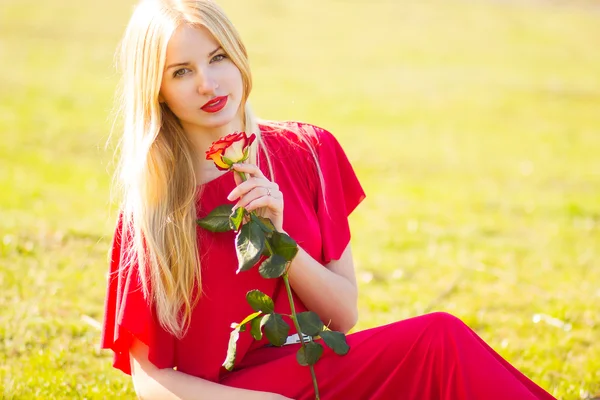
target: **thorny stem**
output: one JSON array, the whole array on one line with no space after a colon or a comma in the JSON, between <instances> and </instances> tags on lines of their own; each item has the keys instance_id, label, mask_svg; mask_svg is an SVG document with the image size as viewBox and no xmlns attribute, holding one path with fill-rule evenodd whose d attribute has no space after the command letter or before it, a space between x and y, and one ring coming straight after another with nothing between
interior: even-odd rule
<instances>
[{"instance_id":1,"label":"thorny stem","mask_svg":"<svg viewBox=\"0 0 600 400\"><path fill-rule=\"evenodd\" d=\"M247 177L245 172L237 171L234 172L241 178L243 182L247 180Z\"/></svg>"},{"instance_id":2,"label":"thorny stem","mask_svg":"<svg viewBox=\"0 0 600 400\"><path fill-rule=\"evenodd\" d=\"M296 317L296 312L288 277L288 273L284 273L282 277L284 281L289 301L292 314L291 318L293 322L300 339L303 348L306 355L306 347L305 340ZM313 365L309 365L315 392L315 400L319 400L320 399L317 381Z\"/></svg>"},{"instance_id":3,"label":"thorny stem","mask_svg":"<svg viewBox=\"0 0 600 400\"><path fill-rule=\"evenodd\" d=\"M306 343L298 322L293 298L291 288L289 282L287 270L282 276L286 289L290 305L292 315L290 316L293 322L301 342L301 343L306 355ZM315 400L320 400L319 391L316 376L313 365L309 365L310 370L314 388L315 392ZM244 172L236 171L236 172L243 182L247 180L246 174ZM273 254L273 252L268 241L265 241L269 254Z\"/></svg>"},{"instance_id":4,"label":"thorny stem","mask_svg":"<svg viewBox=\"0 0 600 400\"><path fill-rule=\"evenodd\" d=\"M269 255L273 255L274 253L272 249L270 244L269 244L268 240L265 240L265 246L267 249L269 253Z\"/></svg>"}]
</instances>

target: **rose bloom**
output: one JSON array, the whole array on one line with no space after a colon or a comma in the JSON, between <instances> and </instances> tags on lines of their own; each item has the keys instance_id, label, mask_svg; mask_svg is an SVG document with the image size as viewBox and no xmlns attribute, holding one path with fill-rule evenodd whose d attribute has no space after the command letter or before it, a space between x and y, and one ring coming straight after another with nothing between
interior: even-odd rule
<instances>
[{"instance_id":1,"label":"rose bloom","mask_svg":"<svg viewBox=\"0 0 600 400\"><path fill-rule=\"evenodd\" d=\"M213 161L218 169L223 170L229 170L233 164L245 161L248 157L248 149L256 137L254 133L248 138L245 132L237 132L228 135L213 143L210 148L206 153L206 159Z\"/></svg>"}]
</instances>

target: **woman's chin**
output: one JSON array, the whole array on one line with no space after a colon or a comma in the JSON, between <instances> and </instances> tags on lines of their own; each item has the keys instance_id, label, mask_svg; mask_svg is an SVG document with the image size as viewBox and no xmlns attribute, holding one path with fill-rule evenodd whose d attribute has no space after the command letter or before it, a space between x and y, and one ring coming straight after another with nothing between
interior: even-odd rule
<instances>
[{"instance_id":1,"label":"woman's chin","mask_svg":"<svg viewBox=\"0 0 600 400\"><path fill-rule=\"evenodd\" d=\"M236 113L228 112L224 109L222 114L221 112L208 116L200 121L198 121L197 125L205 129L219 129L224 128L228 126L243 126L243 124L237 124L236 122L237 117Z\"/></svg>"}]
</instances>

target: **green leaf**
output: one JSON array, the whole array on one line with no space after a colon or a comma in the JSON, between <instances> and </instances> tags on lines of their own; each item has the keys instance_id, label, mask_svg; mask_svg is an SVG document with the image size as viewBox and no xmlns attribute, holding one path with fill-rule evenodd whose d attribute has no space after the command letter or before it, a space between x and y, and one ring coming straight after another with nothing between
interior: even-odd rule
<instances>
[{"instance_id":1,"label":"green leaf","mask_svg":"<svg viewBox=\"0 0 600 400\"><path fill-rule=\"evenodd\" d=\"M261 340L262 338L262 330L261 332L262 324L262 318L256 318L251 321L251 328L250 332L252 336L253 336L255 340Z\"/></svg>"},{"instance_id":2,"label":"green leaf","mask_svg":"<svg viewBox=\"0 0 600 400\"><path fill-rule=\"evenodd\" d=\"M262 314L260 311L258 311L256 312L251 314L246 317L239 325L242 326L255 319Z\"/></svg>"},{"instance_id":3,"label":"green leaf","mask_svg":"<svg viewBox=\"0 0 600 400\"><path fill-rule=\"evenodd\" d=\"M269 257L272 255L271 252L267 246L265 246L265 248L263 250L262 254L263 256L268 258Z\"/></svg>"},{"instance_id":4,"label":"green leaf","mask_svg":"<svg viewBox=\"0 0 600 400\"><path fill-rule=\"evenodd\" d=\"M288 324L283 320L282 315L277 313L273 313L265 316L261 322L264 326L264 333L267 338L272 345L277 346L281 346L285 343L289 333L290 328Z\"/></svg>"},{"instance_id":5,"label":"green leaf","mask_svg":"<svg viewBox=\"0 0 600 400\"><path fill-rule=\"evenodd\" d=\"M250 290L246 295L246 299L249 304L253 310L267 314L273 313L274 309L274 302L269 296L262 292L258 290Z\"/></svg>"},{"instance_id":6,"label":"green leaf","mask_svg":"<svg viewBox=\"0 0 600 400\"><path fill-rule=\"evenodd\" d=\"M239 230L240 226L242 223L245 211L245 207L237 207L232 213L229 218L230 225L231 229L237 232Z\"/></svg>"},{"instance_id":7,"label":"green leaf","mask_svg":"<svg viewBox=\"0 0 600 400\"><path fill-rule=\"evenodd\" d=\"M317 314L311 311L297 313L297 320L299 324L301 331L305 334L311 336L315 336L321 332L324 326L323 322L322 322Z\"/></svg>"},{"instance_id":8,"label":"green leaf","mask_svg":"<svg viewBox=\"0 0 600 400\"><path fill-rule=\"evenodd\" d=\"M252 221L250 221L243 225L236 237L236 250L238 261L238 273L241 271L245 271L251 268L259 261L265 246L265 239L264 234L258 225Z\"/></svg>"},{"instance_id":9,"label":"green leaf","mask_svg":"<svg viewBox=\"0 0 600 400\"><path fill-rule=\"evenodd\" d=\"M231 214L232 204L226 204L217 207L212 210L207 216L201 219L197 220L199 226L212 232L226 232L232 230L229 217Z\"/></svg>"},{"instance_id":10,"label":"green leaf","mask_svg":"<svg viewBox=\"0 0 600 400\"><path fill-rule=\"evenodd\" d=\"M269 232L277 231L273 224L271 220L265 217L259 216L258 217L258 218L263 224Z\"/></svg>"},{"instance_id":11,"label":"green leaf","mask_svg":"<svg viewBox=\"0 0 600 400\"><path fill-rule=\"evenodd\" d=\"M251 219L254 220L267 235L268 236L273 232L275 231L275 228L270 219L253 214L251 214Z\"/></svg>"},{"instance_id":12,"label":"green leaf","mask_svg":"<svg viewBox=\"0 0 600 400\"><path fill-rule=\"evenodd\" d=\"M236 355L236 345L239 338L239 329L235 328L230 334L230 338L226 358L223 364L222 364L227 370L231 371L234 367Z\"/></svg>"},{"instance_id":13,"label":"green leaf","mask_svg":"<svg viewBox=\"0 0 600 400\"><path fill-rule=\"evenodd\" d=\"M324 350L322 345L318 343L313 342L309 342L305 344L305 348L301 346L297 353L297 360L300 365L305 366L313 365L319 360L322 355Z\"/></svg>"},{"instance_id":14,"label":"green leaf","mask_svg":"<svg viewBox=\"0 0 600 400\"><path fill-rule=\"evenodd\" d=\"M287 263L286 259L276 253L262 263L259 268L259 272L263 277L268 279L277 278L281 276L285 273Z\"/></svg>"},{"instance_id":15,"label":"green leaf","mask_svg":"<svg viewBox=\"0 0 600 400\"><path fill-rule=\"evenodd\" d=\"M268 315L264 315L261 320L260 327L262 329L266 323L270 318L270 315L272 314L266 314Z\"/></svg>"},{"instance_id":16,"label":"green leaf","mask_svg":"<svg viewBox=\"0 0 600 400\"><path fill-rule=\"evenodd\" d=\"M260 311L254 313L247 316L242 322L238 323L233 323L231 327L234 329L238 329L240 332L244 332L246 329L247 322L248 323L255 319L262 314Z\"/></svg>"},{"instance_id":17,"label":"green leaf","mask_svg":"<svg viewBox=\"0 0 600 400\"><path fill-rule=\"evenodd\" d=\"M350 349L346 341L346 337L343 333L335 331L322 331L319 335L324 341L326 345L332 349L335 353L339 355L343 355L347 354Z\"/></svg>"},{"instance_id":18,"label":"green leaf","mask_svg":"<svg viewBox=\"0 0 600 400\"><path fill-rule=\"evenodd\" d=\"M298 251L298 246L296 242L290 237L286 234L276 231L272 233L272 237L268 240L274 253L280 255L288 261L290 261L294 258Z\"/></svg>"}]
</instances>

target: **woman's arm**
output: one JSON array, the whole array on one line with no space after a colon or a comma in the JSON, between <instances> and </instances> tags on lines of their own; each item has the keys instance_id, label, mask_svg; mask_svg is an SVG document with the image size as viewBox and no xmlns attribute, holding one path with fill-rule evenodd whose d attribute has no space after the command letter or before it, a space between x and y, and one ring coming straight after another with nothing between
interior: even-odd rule
<instances>
[{"instance_id":1,"label":"woman's arm","mask_svg":"<svg viewBox=\"0 0 600 400\"><path fill-rule=\"evenodd\" d=\"M192 376L169 368L159 369L148 360L148 346L135 338L130 350L132 377L136 393L139 399L169 399L204 399L237 400L241 399L248 400L291 400L283 396L272 393L247 390L230 387Z\"/></svg>"},{"instance_id":2,"label":"woman's arm","mask_svg":"<svg viewBox=\"0 0 600 400\"><path fill-rule=\"evenodd\" d=\"M290 267L290 284L308 309L318 314L325 324L338 331L347 332L355 325L358 317L357 304L357 287L350 245L348 245L339 260L331 261L325 269L321 264L300 248ZM283 233L283 194L276 183L270 182L256 165L241 163L233 166L236 171L251 175L244 183L240 177L235 176L237 185L227 197L231 201L239 199L234 207L245 207L248 212L263 207L265 217L270 219L277 230Z\"/></svg>"},{"instance_id":3,"label":"woman's arm","mask_svg":"<svg viewBox=\"0 0 600 400\"><path fill-rule=\"evenodd\" d=\"M337 330L346 333L356 324L358 317L357 299L358 293L350 244L348 244L339 260L332 260L325 268L301 248L292 262L289 271L290 284L296 293L308 309L318 314L325 324L333 330Z\"/></svg>"}]
</instances>

